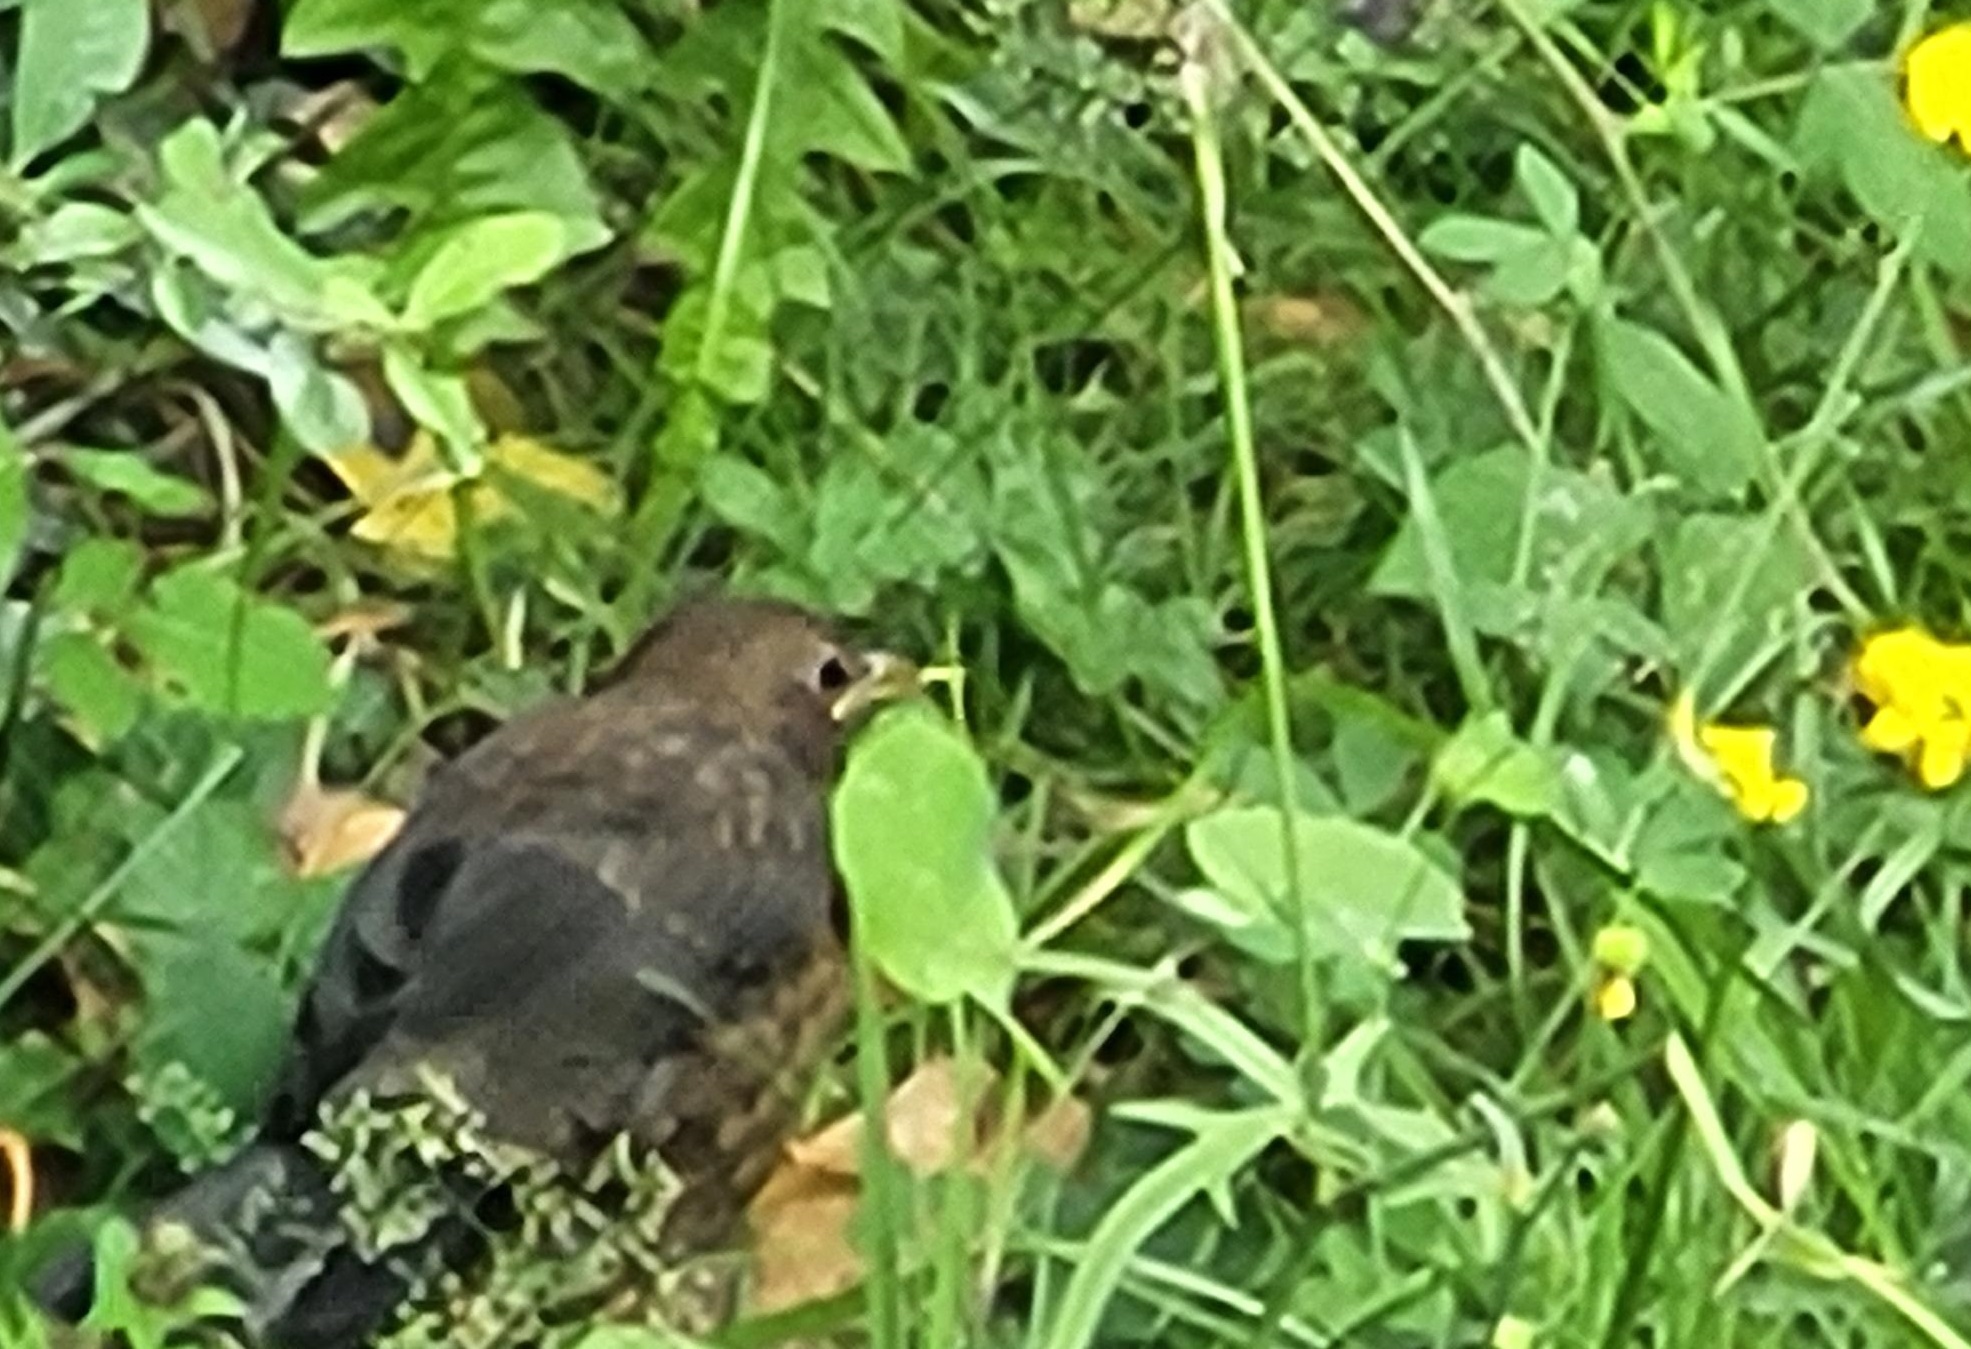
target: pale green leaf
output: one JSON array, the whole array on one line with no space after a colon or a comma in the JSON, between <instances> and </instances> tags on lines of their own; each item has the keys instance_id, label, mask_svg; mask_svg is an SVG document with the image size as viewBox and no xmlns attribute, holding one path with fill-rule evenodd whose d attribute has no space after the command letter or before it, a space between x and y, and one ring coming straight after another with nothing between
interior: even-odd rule
<instances>
[{"instance_id":1,"label":"pale green leaf","mask_svg":"<svg viewBox=\"0 0 1971 1349\"><path fill-rule=\"evenodd\" d=\"M105 491L122 495L151 513L168 517L197 515L211 506L210 498L200 485L155 468L136 450L101 450L70 447L59 451L59 463L73 475Z\"/></svg>"},{"instance_id":2,"label":"pale green leaf","mask_svg":"<svg viewBox=\"0 0 1971 1349\"><path fill-rule=\"evenodd\" d=\"M1454 879L1416 845L1376 827L1343 817L1291 817L1305 921L1318 953L1383 963L1404 940L1458 941L1469 936L1462 892ZM1225 808L1194 820L1186 828L1186 843L1198 868L1224 897L1250 912L1292 925L1292 895L1280 812L1273 807Z\"/></svg>"},{"instance_id":3,"label":"pale green leaf","mask_svg":"<svg viewBox=\"0 0 1971 1349\"><path fill-rule=\"evenodd\" d=\"M11 163L17 168L80 129L103 97L123 91L139 74L150 39L150 8L148 0L23 0L18 51L11 94L12 136Z\"/></svg>"},{"instance_id":4,"label":"pale green leaf","mask_svg":"<svg viewBox=\"0 0 1971 1349\"><path fill-rule=\"evenodd\" d=\"M567 230L559 217L543 212L516 212L472 221L451 231L411 282L404 317L411 326L422 329L477 309L509 289L537 281L567 257Z\"/></svg>"},{"instance_id":5,"label":"pale green leaf","mask_svg":"<svg viewBox=\"0 0 1971 1349\"><path fill-rule=\"evenodd\" d=\"M1758 468L1762 433L1755 412L1714 384L1663 334L1623 319L1609 318L1598 326L1600 358L1609 387L1653 433L1662 465L1693 490L1712 496L1734 496L1750 482Z\"/></svg>"},{"instance_id":6,"label":"pale green leaf","mask_svg":"<svg viewBox=\"0 0 1971 1349\"><path fill-rule=\"evenodd\" d=\"M939 1003L969 996L994 1007L1005 1007L1014 979L1017 930L1010 895L992 856L990 835L998 804L980 757L955 729L924 707L907 705L882 714L853 745L832 805L834 851L849 895L860 946L888 979L918 998Z\"/></svg>"}]
</instances>

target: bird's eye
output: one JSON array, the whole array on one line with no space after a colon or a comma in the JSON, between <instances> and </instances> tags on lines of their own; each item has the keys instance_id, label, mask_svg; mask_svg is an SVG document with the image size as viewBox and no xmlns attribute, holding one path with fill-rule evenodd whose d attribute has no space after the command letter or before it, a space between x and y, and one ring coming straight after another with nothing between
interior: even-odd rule
<instances>
[{"instance_id":1,"label":"bird's eye","mask_svg":"<svg viewBox=\"0 0 1971 1349\"><path fill-rule=\"evenodd\" d=\"M814 678L817 689L824 694L835 694L848 687L854 681L854 675L839 654L831 653L821 663L815 672Z\"/></svg>"}]
</instances>

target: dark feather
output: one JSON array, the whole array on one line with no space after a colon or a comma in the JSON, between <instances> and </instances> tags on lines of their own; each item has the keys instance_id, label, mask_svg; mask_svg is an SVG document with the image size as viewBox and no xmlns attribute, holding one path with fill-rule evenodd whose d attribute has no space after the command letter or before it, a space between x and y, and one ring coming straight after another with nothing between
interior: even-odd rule
<instances>
[{"instance_id":1,"label":"dark feather","mask_svg":"<svg viewBox=\"0 0 1971 1349\"><path fill-rule=\"evenodd\" d=\"M658 1152L684 1183L678 1228L693 1243L722 1239L791 1123L803 1068L826 1046L847 1000L826 834L825 795L838 733L820 691L802 680L840 650L815 621L785 606L705 603L674 616L639 644L601 691L517 718L431 780L396 840L355 880L325 941L295 1024L290 1052L256 1146L165 1202L152 1217L185 1224L248 1270L231 1280L250 1303L249 1327L282 1349L342 1349L365 1342L407 1291L390 1262L364 1261L340 1243L330 1179L300 1143L327 1111L359 1092L383 1100L415 1095L435 1070L482 1116L488 1135L578 1167L619 1134ZM249 1218L246 1191L283 1196L281 1241ZM466 1227L441 1223L429 1238L460 1258L472 1248ZM88 1268L69 1262L66 1312Z\"/></svg>"}]
</instances>

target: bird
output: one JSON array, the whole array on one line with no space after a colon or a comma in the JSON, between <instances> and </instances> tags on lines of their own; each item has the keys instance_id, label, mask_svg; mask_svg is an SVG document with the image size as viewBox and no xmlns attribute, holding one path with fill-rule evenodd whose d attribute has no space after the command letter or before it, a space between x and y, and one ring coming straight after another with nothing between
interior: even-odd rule
<instances>
[{"instance_id":1,"label":"bird","mask_svg":"<svg viewBox=\"0 0 1971 1349\"><path fill-rule=\"evenodd\" d=\"M145 1218L145 1229L225 1260L208 1268L240 1303L236 1332L265 1349L357 1349L402 1320L421 1283L484 1258L502 1185L521 1172L484 1165L484 1150L509 1150L577 1174L620 1145L633 1157L656 1157L671 1183L660 1215L666 1251L703 1249L728 1240L791 1130L814 1067L836 1038L851 1001L844 901L829 849L827 799L849 733L878 704L916 687L917 668L903 658L850 645L822 617L781 601L715 596L685 602L654 624L585 696L556 701L517 716L429 777L393 840L359 874L343 897L303 989L283 1065L246 1148L161 1201ZM323 1137L326 1122L366 1108L436 1104L475 1138L425 1169L426 1221L399 1243L349 1221L355 1184ZM87 1254L72 1253L41 1279L42 1305L71 1321L86 1311L93 1276ZM367 1163L399 1175L404 1159L392 1153Z\"/></svg>"}]
</instances>

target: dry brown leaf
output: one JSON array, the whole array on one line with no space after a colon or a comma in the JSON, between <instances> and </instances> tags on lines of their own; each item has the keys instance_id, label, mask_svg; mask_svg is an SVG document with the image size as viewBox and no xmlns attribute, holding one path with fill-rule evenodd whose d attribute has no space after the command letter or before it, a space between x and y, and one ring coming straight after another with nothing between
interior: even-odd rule
<instances>
[{"instance_id":1,"label":"dry brown leaf","mask_svg":"<svg viewBox=\"0 0 1971 1349\"><path fill-rule=\"evenodd\" d=\"M860 1183L853 1179L827 1175L789 1165L774 1173L748 1210L754 1244L754 1268L747 1299L749 1312L770 1313L841 1294L859 1284L863 1273L861 1257L853 1237L853 1225L859 1201Z\"/></svg>"},{"instance_id":2,"label":"dry brown leaf","mask_svg":"<svg viewBox=\"0 0 1971 1349\"><path fill-rule=\"evenodd\" d=\"M863 1270L851 1228L861 1192L864 1116L854 1112L787 1146L783 1161L748 1207L756 1271L747 1302L751 1312L763 1314L840 1294L860 1282ZM959 1066L950 1057L925 1060L887 1099L883 1110L891 1153L904 1168L921 1177L964 1166L983 1175L995 1150L1014 1135L990 1129L990 1107L1000 1079L986 1069L967 1114ZM1021 1150L1057 1171L1071 1168L1085 1149L1093 1118L1086 1104L1065 1096L1033 1115L1016 1134Z\"/></svg>"},{"instance_id":3,"label":"dry brown leaf","mask_svg":"<svg viewBox=\"0 0 1971 1349\"><path fill-rule=\"evenodd\" d=\"M1065 1173L1072 1170L1084 1154L1092 1134L1093 1110L1077 1097L1063 1095L1056 1098L1030 1119L1020 1133L1023 1147L1033 1157L1056 1172Z\"/></svg>"},{"instance_id":4,"label":"dry brown leaf","mask_svg":"<svg viewBox=\"0 0 1971 1349\"><path fill-rule=\"evenodd\" d=\"M279 108L282 116L311 130L315 140L323 150L332 155L344 148L367 123L380 106L371 93L355 80L341 80L318 89L305 90Z\"/></svg>"},{"instance_id":5,"label":"dry brown leaf","mask_svg":"<svg viewBox=\"0 0 1971 1349\"><path fill-rule=\"evenodd\" d=\"M411 621L413 612L409 605L386 601L366 601L341 610L315 625L316 634L328 642L347 636L371 641L384 632L403 626Z\"/></svg>"},{"instance_id":6,"label":"dry brown leaf","mask_svg":"<svg viewBox=\"0 0 1971 1349\"><path fill-rule=\"evenodd\" d=\"M891 1155L919 1177L948 1169L961 1160L958 1147L961 1112L956 1066L948 1056L929 1059L893 1090L884 1107ZM822 1175L853 1179L861 1175L864 1121L861 1114L850 1114L786 1148L790 1165Z\"/></svg>"},{"instance_id":7,"label":"dry brown leaf","mask_svg":"<svg viewBox=\"0 0 1971 1349\"><path fill-rule=\"evenodd\" d=\"M272 0L165 0L156 7L160 10L161 28L182 36L203 61L213 61L233 51L243 39L251 22L257 3L272 3Z\"/></svg>"},{"instance_id":8,"label":"dry brown leaf","mask_svg":"<svg viewBox=\"0 0 1971 1349\"><path fill-rule=\"evenodd\" d=\"M292 796L281 814L280 830L292 872L304 880L331 874L371 859L389 843L404 822L404 810L349 790L331 790L304 783Z\"/></svg>"},{"instance_id":9,"label":"dry brown leaf","mask_svg":"<svg viewBox=\"0 0 1971 1349\"><path fill-rule=\"evenodd\" d=\"M1260 327L1273 336L1289 341L1317 347L1335 346L1359 336L1367 329L1367 317L1355 300L1338 292L1319 294L1257 296L1246 303L1246 310Z\"/></svg>"}]
</instances>

